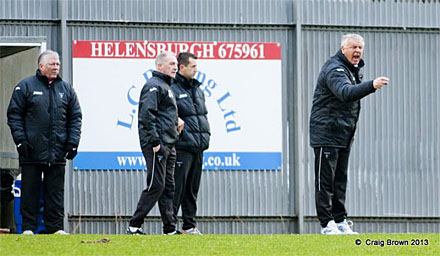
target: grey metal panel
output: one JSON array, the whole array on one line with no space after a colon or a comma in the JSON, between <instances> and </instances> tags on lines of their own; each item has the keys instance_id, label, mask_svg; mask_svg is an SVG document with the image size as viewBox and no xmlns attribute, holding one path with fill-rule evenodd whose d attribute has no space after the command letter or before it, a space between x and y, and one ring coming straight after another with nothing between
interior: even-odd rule
<instances>
[{"instance_id":1,"label":"grey metal panel","mask_svg":"<svg viewBox=\"0 0 440 256\"><path fill-rule=\"evenodd\" d=\"M7 19L30 20L51 20L57 18L57 5L58 0L0 0L0 19Z\"/></svg>"},{"instance_id":2,"label":"grey metal panel","mask_svg":"<svg viewBox=\"0 0 440 256\"><path fill-rule=\"evenodd\" d=\"M24 22L20 21L16 22L12 21L0 21L0 36L11 37L45 37L47 44L47 48L58 52L58 27L54 25L57 23L38 21L40 22Z\"/></svg>"},{"instance_id":3,"label":"grey metal panel","mask_svg":"<svg viewBox=\"0 0 440 256\"><path fill-rule=\"evenodd\" d=\"M69 225L70 233L75 234L125 234L125 231L128 225L128 220L124 219L124 220L116 218L111 220L85 220L76 218L75 220L69 219ZM162 228L163 224L159 218L155 220L149 220L144 223L143 228L148 234L162 234Z\"/></svg>"},{"instance_id":4,"label":"grey metal panel","mask_svg":"<svg viewBox=\"0 0 440 256\"><path fill-rule=\"evenodd\" d=\"M284 200L288 200L287 193L287 188L284 174L280 171L205 171L202 177L202 184L199 197L199 207L198 214L201 216L282 216L287 214L287 205Z\"/></svg>"},{"instance_id":5,"label":"grey metal panel","mask_svg":"<svg viewBox=\"0 0 440 256\"><path fill-rule=\"evenodd\" d=\"M283 24L292 23L292 11L293 1L289 0L198 0L121 0L99 1L92 0L80 1L69 1L69 10L68 19L75 20L110 21L137 22L178 23L239 24Z\"/></svg>"},{"instance_id":6,"label":"grey metal panel","mask_svg":"<svg viewBox=\"0 0 440 256\"><path fill-rule=\"evenodd\" d=\"M135 209L141 192L146 186L146 175L144 171L135 171L97 170L95 171L74 171L70 173L72 182L69 187L71 194L71 200L68 200L69 206L69 214L79 216L83 215L90 216L121 216L132 215ZM158 215L158 211L154 210L152 215Z\"/></svg>"},{"instance_id":7,"label":"grey metal panel","mask_svg":"<svg viewBox=\"0 0 440 256\"><path fill-rule=\"evenodd\" d=\"M205 234L282 234L291 233L292 228L294 225L291 219L283 221L271 219L256 219L238 218L228 219L216 218L211 220L203 219L198 219L198 228ZM122 219L118 218L112 219L108 218L102 219L90 219L70 218L69 223L71 233L76 234L123 234L128 225L128 219ZM143 223L143 228L147 234L162 234L162 227L163 225L160 218L149 218Z\"/></svg>"},{"instance_id":8,"label":"grey metal panel","mask_svg":"<svg viewBox=\"0 0 440 256\"><path fill-rule=\"evenodd\" d=\"M376 31L360 31L366 41L364 56L366 63L364 70L364 81L370 80L382 75L390 77L391 82L389 86L362 100L362 108L349 168L349 178L347 194L347 208L350 216L431 217L440 216L439 191L439 149L440 141L438 129L440 108L438 101L440 90L437 85L440 77L436 69L439 64L439 54L436 50L440 44L440 33L390 31L386 32ZM329 31L318 29L304 31L303 42L304 50L302 54L303 67L303 86L305 93L302 104L307 106L307 121L309 117L314 88L319 70L327 58L335 53L339 46L340 36L348 31ZM306 175L306 215L315 215L314 196L313 151L309 148L302 148L308 152L303 165ZM307 133L298 136L308 141L308 123L301 124Z\"/></svg>"},{"instance_id":9,"label":"grey metal panel","mask_svg":"<svg viewBox=\"0 0 440 256\"><path fill-rule=\"evenodd\" d=\"M279 171L203 171L198 201L198 216L286 216L288 211L287 207L288 195L286 191L285 172ZM71 183L67 186L71 193L67 207L69 215L82 216L130 216L134 213L141 191L146 188L146 171L125 171L77 171L69 172ZM148 216L160 216L156 205Z\"/></svg>"},{"instance_id":10,"label":"grey metal panel","mask_svg":"<svg viewBox=\"0 0 440 256\"><path fill-rule=\"evenodd\" d=\"M290 219L283 221L271 219L254 219L240 218L228 219L216 218L211 220L203 219L198 219L198 228L205 234L285 234L292 233L294 225L293 220ZM361 233L440 233L440 224L438 220L424 219L355 219L353 227L354 230ZM70 218L69 223L71 233L76 234L123 234L128 225L128 219L115 218L113 219L108 218L95 220L91 219ZM143 227L147 234L162 234L162 221L158 218L148 218L144 223ZM307 219L304 224L305 228L304 234L316 234L320 232L320 226L317 220Z\"/></svg>"},{"instance_id":11,"label":"grey metal panel","mask_svg":"<svg viewBox=\"0 0 440 256\"><path fill-rule=\"evenodd\" d=\"M401 27L411 27L440 28L440 3L437 1L417 1L411 0L407 1L403 0L391 1L352 0L351 0L309 0L305 1L301 1L303 6L303 24L312 25L358 26Z\"/></svg>"}]
</instances>

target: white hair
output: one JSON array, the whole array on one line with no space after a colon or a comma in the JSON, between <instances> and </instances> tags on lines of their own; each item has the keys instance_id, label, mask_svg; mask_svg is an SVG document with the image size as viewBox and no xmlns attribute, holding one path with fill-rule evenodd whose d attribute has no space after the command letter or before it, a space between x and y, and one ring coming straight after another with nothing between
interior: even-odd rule
<instances>
[{"instance_id":1,"label":"white hair","mask_svg":"<svg viewBox=\"0 0 440 256\"><path fill-rule=\"evenodd\" d=\"M39 55L37 63L39 65L43 65L47 64L48 57L50 56L57 57L55 58L59 60L59 54L57 52L50 50L46 50Z\"/></svg>"},{"instance_id":2,"label":"white hair","mask_svg":"<svg viewBox=\"0 0 440 256\"><path fill-rule=\"evenodd\" d=\"M363 37L358 34L350 33L352 34L346 34L342 36L341 43L341 47L346 47L350 39L358 41L360 41L362 44L363 45L365 44L364 39Z\"/></svg>"},{"instance_id":3,"label":"white hair","mask_svg":"<svg viewBox=\"0 0 440 256\"><path fill-rule=\"evenodd\" d=\"M158 64L163 64L163 63L168 56L174 56L175 58L175 54L171 52L167 51L165 51L161 53L156 57L155 61L155 65L157 69L158 68Z\"/></svg>"}]
</instances>

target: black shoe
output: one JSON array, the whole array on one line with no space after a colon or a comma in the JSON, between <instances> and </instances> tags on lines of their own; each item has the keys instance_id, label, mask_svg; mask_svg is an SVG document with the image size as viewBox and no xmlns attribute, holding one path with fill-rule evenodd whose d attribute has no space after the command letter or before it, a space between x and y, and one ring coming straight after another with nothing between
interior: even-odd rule
<instances>
[{"instance_id":1,"label":"black shoe","mask_svg":"<svg viewBox=\"0 0 440 256\"><path fill-rule=\"evenodd\" d=\"M125 233L128 235L146 235L146 234L142 228L130 227L127 228ZM136 231L131 231L134 230Z\"/></svg>"},{"instance_id":2,"label":"black shoe","mask_svg":"<svg viewBox=\"0 0 440 256\"><path fill-rule=\"evenodd\" d=\"M163 234L165 235L181 235L182 233L180 231L176 230L175 231L168 233Z\"/></svg>"}]
</instances>

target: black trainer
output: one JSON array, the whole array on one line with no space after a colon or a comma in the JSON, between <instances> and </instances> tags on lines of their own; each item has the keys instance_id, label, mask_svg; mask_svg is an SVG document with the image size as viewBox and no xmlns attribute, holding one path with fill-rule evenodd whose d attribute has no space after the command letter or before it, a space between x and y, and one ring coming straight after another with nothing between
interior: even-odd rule
<instances>
[{"instance_id":1,"label":"black trainer","mask_svg":"<svg viewBox=\"0 0 440 256\"><path fill-rule=\"evenodd\" d=\"M146 235L146 234L142 228L141 227L139 228L133 227L129 227L127 228L125 233L128 235ZM135 231L132 231L133 230Z\"/></svg>"}]
</instances>

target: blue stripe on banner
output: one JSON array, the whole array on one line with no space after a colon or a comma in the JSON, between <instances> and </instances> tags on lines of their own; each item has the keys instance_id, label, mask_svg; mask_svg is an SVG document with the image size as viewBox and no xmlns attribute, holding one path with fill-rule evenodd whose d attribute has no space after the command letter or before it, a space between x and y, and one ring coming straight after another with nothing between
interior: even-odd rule
<instances>
[{"instance_id":1,"label":"blue stripe on banner","mask_svg":"<svg viewBox=\"0 0 440 256\"><path fill-rule=\"evenodd\" d=\"M281 170L281 152L204 152L203 169L208 170ZM79 152L72 163L75 170L137 170L146 168L146 162L141 152Z\"/></svg>"},{"instance_id":2,"label":"blue stripe on banner","mask_svg":"<svg viewBox=\"0 0 440 256\"><path fill-rule=\"evenodd\" d=\"M203 162L203 169L208 170L281 170L281 152L205 152Z\"/></svg>"}]
</instances>

